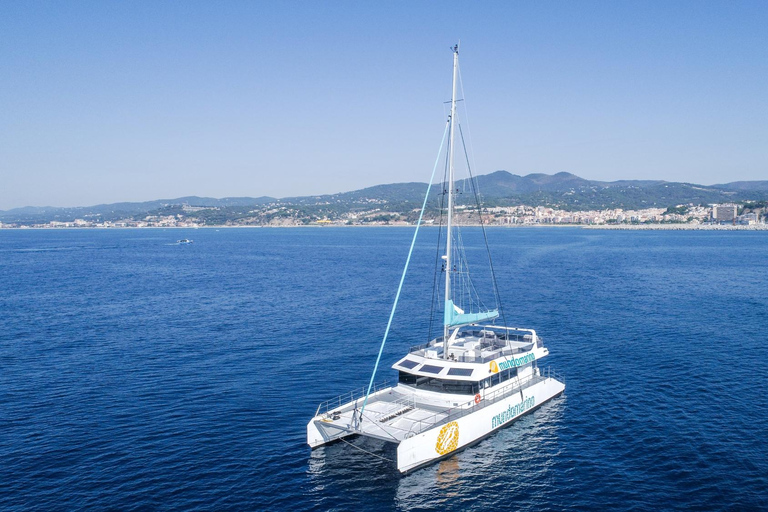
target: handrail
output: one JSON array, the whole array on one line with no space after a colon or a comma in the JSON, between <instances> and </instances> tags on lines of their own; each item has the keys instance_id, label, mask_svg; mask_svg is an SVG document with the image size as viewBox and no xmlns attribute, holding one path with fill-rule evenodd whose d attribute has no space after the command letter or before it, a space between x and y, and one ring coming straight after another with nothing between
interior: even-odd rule
<instances>
[{"instance_id":1,"label":"handrail","mask_svg":"<svg viewBox=\"0 0 768 512\"><path fill-rule=\"evenodd\" d=\"M534 348L527 350L517 347L507 347L509 346L500 348L494 350L494 354L483 356L482 355L477 357L464 354L455 360L459 362L474 363L485 363L502 357L529 352ZM416 347L412 347L409 353L419 355L418 352L424 349L420 349ZM520 340L510 340L513 341L522 341Z\"/></svg>"},{"instance_id":2,"label":"handrail","mask_svg":"<svg viewBox=\"0 0 768 512\"><path fill-rule=\"evenodd\" d=\"M409 354L435 346L443 346L441 344L443 340L441 336L423 344L414 345L409 348ZM511 341L537 343L531 338L526 339L526 336L531 336L531 334L522 335L520 334L506 334L504 338L500 337L496 338L501 342ZM516 331L534 333L533 329L511 328L497 326L496 329L503 329L509 331ZM475 326L479 328L491 328L491 326Z\"/></svg>"},{"instance_id":3,"label":"handrail","mask_svg":"<svg viewBox=\"0 0 768 512\"><path fill-rule=\"evenodd\" d=\"M484 397L480 403L474 404L474 399L469 399L467 403L470 407L449 408L435 413L428 417L414 422L408 433L415 435L433 427L450 422L498 402L514 394L518 393L523 389L539 382L552 378L565 384L565 378L551 367L539 368L539 375L533 375L513 386L508 386L494 391ZM315 417L324 414L358 399L365 395L368 387L363 387L338 396L332 399L321 402L316 411ZM395 401L394 404L414 405L413 396L407 396ZM388 385L388 381L381 381L373 385L373 393L384 390ZM388 413L373 413L374 418L384 416ZM393 428L397 430L406 431L404 429L387 424L387 428ZM419 429L413 429L417 424Z\"/></svg>"},{"instance_id":4,"label":"handrail","mask_svg":"<svg viewBox=\"0 0 768 512\"><path fill-rule=\"evenodd\" d=\"M564 378L553 370L549 366L544 369L546 370L538 375L533 375L518 385L512 387L499 389L491 393L491 398L486 397L479 403L467 408L461 408L457 411L451 413L452 409L448 409L437 413L429 417L414 423L414 425L419 425L419 429L412 434L416 435L430 428L450 422L488 406L519 392L526 387L551 378L558 380L565 383ZM448 415L441 418L437 417L448 412ZM428 424L428 420L435 420ZM426 428L423 427L426 422ZM413 431L413 425L410 430Z\"/></svg>"},{"instance_id":5,"label":"handrail","mask_svg":"<svg viewBox=\"0 0 768 512\"><path fill-rule=\"evenodd\" d=\"M420 420L413 424L420 427L413 433L418 434L430 428L455 420L493 404L511 395L519 392L525 387L527 387L536 381L542 381L548 377L537 376L533 376L516 386L506 387L495 391L491 393L490 398L486 395L479 403L467 408L460 408L454 412L450 412L454 409L452 408L436 413L429 417ZM447 416L441 416L447 412Z\"/></svg>"},{"instance_id":6,"label":"handrail","mask_svg":"<svg viewBox=\"0 0 768 512\"><path fill-rule=\"evenodd\" d=\"M330 411L355 400L365 395L368 390L367 386L362 388L353 390L333 398L320 403L317 408L315 415L315 417L319 416L321 413L324 414ZM389 382L387 379L374 384L372 390L374 394L388 386Z\"/></svg>"}]
</instances>

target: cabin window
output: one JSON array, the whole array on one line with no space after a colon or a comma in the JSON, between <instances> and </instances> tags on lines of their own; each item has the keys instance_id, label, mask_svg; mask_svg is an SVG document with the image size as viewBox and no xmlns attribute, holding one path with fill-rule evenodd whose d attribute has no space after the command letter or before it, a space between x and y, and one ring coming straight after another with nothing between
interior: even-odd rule
<instances>
[{"instance_id":1,"label":"cabin window","mask_svg":"<svg viewBox=\"0 0 768 512\"><path fill-rule=\"evenodd\" d=\"M503 382L512 378L515 378L517 375L517 368L515 367L516 368L511 368L503 371L502 373L501 371L501 381Z\"/></svg>"},{"instance_id":2,"label":"cabin window","mask_svg":"<svg viewBox=\"0 0 768 512\"><path fill-rule=\"evenodd\" d=\"M518 370L517 368L511 368L499 372L485 379L480 382L480 389L482 389L493 386L514 378L517 376Z\"/></svg>"},{"instance_id":3,"label":"cabin window","mask_svg":"<svg viewBox=\"0 0 768 512\"><path fill-rule=\"evenodd\" d=\"M476 384L472 382L458 381L442 381L442 390L447 393L458 394L475 394Z\"/></svg>"},{"instance_id":4,"label":"cabin window","mask_svg":"<svg viewBox=\"0 0 768 512\"><path fill-rule=\"evenodd\" d=\"M398 382L407 385L420 389L455 394L474 394L478 393L479 389L478 383L474 382L463 381L443 379L432 377L414 375L400 371Z\"/></svg>"},{"instance_id":5,"label":"cabin window","mask_svg":"<svg viewBox=\"0 0 768 512\"><path fill-rule=\"evenodd\" d=\"M409 369L412 369L419 364L418 362L407 359L399 363L399 366Z\"/></svg>"}]
</instances>

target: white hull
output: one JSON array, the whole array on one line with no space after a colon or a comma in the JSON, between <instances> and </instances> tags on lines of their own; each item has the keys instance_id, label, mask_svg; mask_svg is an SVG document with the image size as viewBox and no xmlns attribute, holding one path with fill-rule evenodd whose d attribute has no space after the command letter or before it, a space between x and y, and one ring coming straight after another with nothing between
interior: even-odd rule
<instances>
[{"instance_id":1,"label":"white hull","mask_svg":"<svg viewBox=\"0 0 768 512\"><path fill-rule=\"evenodd\" d=\"M402 429L394 429L391 421L368 421L359 429L353 427L351 422L355 401L339 406L340 417L334 421L322 415L314 417L307 425L307 443L314 448L354 434L362 435L398 444L397 453L397 466L399 471L405 473L446 457L477 442L562 393L566 385L554 378L539 378L539 380L493 403L482 402L470 412L458 416L454 419L445 413L445 421L438 421L435 426L414 435ZM386 388L370 396L371 402L385 404L386 397L392 393L393 388ZM417 407L401 417L400 421L408 421L408 416L417 415L424 412Z\"/></svg>"},{"instance_id":2,"label":"white hull","mask_svg":"<svg viewBox=\"0 0 768 512\"><path fill-rule=\"evenodd\" d=\"M553 398L563 393L566 385L553 378L549 378L522 390L522 395L517 393L486 407L447 424L438 426L401 442L397 449L397 469L404 473L418 468L450 455L479 441L523 415L533 410Z\"/></svg>"},{"instance_id":3,"label":"white hull","mask_svg":"<svg viewBox=\"0 0 768 512\"><path fill-rule=\"evenodd\" d=\"M351 430L351 412L353 409L356 401L354 400L339 406L338 410L346 412L345 413L341 423L330 421L322 415L316 416L307 424L307 442L311 448L315 448L342 438L349 436L358 432ZM370 395L370 399L374 401L381 395L387 394L392 388L387 388Z\"/></svg>"}]
</instances>

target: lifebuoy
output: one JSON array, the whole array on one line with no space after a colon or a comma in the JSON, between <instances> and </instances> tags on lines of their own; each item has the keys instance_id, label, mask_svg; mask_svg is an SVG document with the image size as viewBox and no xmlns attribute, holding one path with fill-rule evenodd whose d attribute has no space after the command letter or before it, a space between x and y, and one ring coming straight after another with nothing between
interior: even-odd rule
<instances>
[{"instance_id":1,"label":"lifebuoy","mask_svg":"<svg viewBox=\"0 0 768 512\"><path fill-rule=\"evenodd\" d=\"M475 404L479 404L482 399L480 393L476 394L474 398Z\"/></svg>"}]
</instances>

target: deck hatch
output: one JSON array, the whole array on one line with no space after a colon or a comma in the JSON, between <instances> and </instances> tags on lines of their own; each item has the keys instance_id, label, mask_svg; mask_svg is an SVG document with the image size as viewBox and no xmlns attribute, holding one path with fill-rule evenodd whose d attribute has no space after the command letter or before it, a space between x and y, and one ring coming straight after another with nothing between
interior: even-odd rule
<instances>
[{"instance_id":1,"label":"deck hatch","mask_svg":"<svg viewBox=\"0 0 768 512\"><path fill-rule=\"evenodd\" d=\"M439 366L429 365L424 364L419 370L424 372L438 374L441 370L442 372L443 367Z\"/></svg>"},{"instance_id":2,"label":"deck hatch","mask_svg":"<svg viewBox=\"0 0 768 512\"><path fill-rule=\"evenodd\" d=\"M448 375L462 376L471 376L473 372L473 369L469 368L450 368L448 372Z\"/></svg>"},{"instance_id":3,"label":"deck hatch","mask_svg":"<svg viewBox=\"0 0 768 512\"><path fill-rule=\"evenodd\" d=\"M412 369L420 363L410 360L407 359L397 364L400 366L408 369Z\"/></svg>"}]
</instances>

